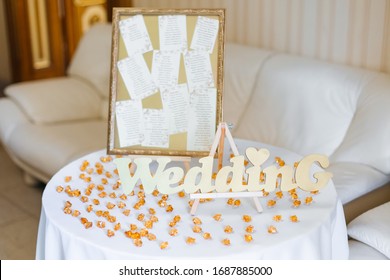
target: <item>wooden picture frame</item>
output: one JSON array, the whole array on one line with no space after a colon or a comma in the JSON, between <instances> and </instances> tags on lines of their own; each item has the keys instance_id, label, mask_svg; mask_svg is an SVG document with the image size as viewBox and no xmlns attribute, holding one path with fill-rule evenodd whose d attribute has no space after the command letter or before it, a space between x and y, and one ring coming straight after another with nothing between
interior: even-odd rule
<instances>
[{"instance_id":1,"label":"wooden picture frame","mask_svg":"<svg viewBox=\"0 0 390 280\"><path fill-rule=\"evenodd\" d=\"M202 157L208 155L219 123L222 122L222 109L225 9L155 9L133 8L113 8L113 20L109 120L107 154L191 157Z\"/></svg>"}]
</instances>

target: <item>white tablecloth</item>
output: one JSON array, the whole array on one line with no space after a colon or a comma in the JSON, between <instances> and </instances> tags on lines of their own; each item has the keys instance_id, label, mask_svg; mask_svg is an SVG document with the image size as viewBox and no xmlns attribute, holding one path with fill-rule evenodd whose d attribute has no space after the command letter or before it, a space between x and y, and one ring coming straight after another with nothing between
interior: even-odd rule
<instances>
[{"instance_id":1,"label":"white tablecloth","mask_svg":"<svg viewBox=\"0 0 390 280\"><path fill-rule=\"evenodd\" d=\"M346 228L342 206L338 198L332 182L318 194L314 195L303 191L297 191L302 204L299 208L292 207L290 195L284 192L284 198L277 200L274 193L259 199L265 211L257 214L252 198L241 198L241 204L238 208L227 204L227 199L223 198L200 204L195 216L202 220L202 232L210 232L212 240L205 240L200 233L195 233L191 230L194 225L189 210L189 196L182 198L175 194L169 195L168 203L175 207L171 213L157 205L162 196L146 195L146 203L138 211L132 207L138 201L137 194L123 201L132 212L126 217L118 207L108 210L105 206L109 201L117 205L120 200L121 189L112 190L112 186L119 178L114 173L115 165L112 161L105 163L100 161L100 156L106 156L104 151L98 151L75 161L59 171L47 185L42 198L42 209L39 227L36 256L37 259L169 259L177 258L218 259L348 259L348 245ZM94 165L99 161L105 169L114 175L105 186L106 198L97 197L99 191L95 188L85 204L79 197L71 197L64 192L58 193L56 187L69 185L72 189L79 189L82 196L88 184L78 177L82 173L91 176L92 183L99 185L105 176L97 174ZM145 214L145 220L150 219L149 208L157 210L155 216L159 219L149 231L157 237L154 242L142 237L142 247L135 246L132 239L125 236L124 232L129 230L130 224L136 224L139 230L145 226L135 218L141 213ZM259 143L241 140L235 140L240 152L244 155L246 147L268 148L272 154L270 158L262 167L272 165L277 155L291 165L303 157L288 151ZM181 221L177 223L178 236L169 236L169 223L175 215L181 215ZM116 223L109 223L105 218L96 216L96 210L108 211L117 218ZM78 210L82 213L77 217L64 213L63 209L66 201L72 202L71 210ZM247 243L244 238L245 228L249 225L254 225L253 242ZM80 167L85 159L95 171L92 175L80 171ZM121 229L115 232L115 236L107 237L107 229L112 230L117 222L121 222ZM91 228L85 229L80 220L82 216L94 223ZM99 199L101 205L93 205L93 211L87 212L87 206L91 204L93 198ZM277 234L270 234L267 230L270 224L277 228ZM313 204L305 205L304 201L307 196L313 196ZM252 222L245 223L242 218L244 214L252 216ZM225 233L223 228L229 224L233 229L233 233ZM195 244L186 244L186 237L195 237ZM160 249L160 243L168 240L169 245L165 250ZM271 198L277 202L274 207L267 207L267 203ZM292 215L296 215L300 222L294 223L288 218ZM104 221L106 226L102 229L96 226L98 221ZM228 247L221 242L227 237L232 244ZM222 214L221 222L213 219L214 214ZM282 215L282 221L277 222L272 219L276 215ZM72 176L72 180L68 183L63 180L67 176ZM107 195L115 192L118 198L112 198Z\"/></svg>"}]
</instances>

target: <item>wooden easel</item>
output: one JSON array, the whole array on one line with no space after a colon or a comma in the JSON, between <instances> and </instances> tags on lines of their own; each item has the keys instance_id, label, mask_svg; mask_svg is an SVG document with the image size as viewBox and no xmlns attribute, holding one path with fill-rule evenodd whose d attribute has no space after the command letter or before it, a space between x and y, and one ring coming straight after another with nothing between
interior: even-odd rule
<instances>
[{"instance_id":1,"label":"wooden easel","mask_svg":"<svg viewBox=\"0 0 390 280\"><path fill-rule=\"evenodd\" d=\"M223 122L218 125L216 133L215 138L210 151L209 156L214 156L218 149L218 172L222 167L224 150L224 146L225 138L226 137L230 145L232 151L235 156L239 156L238 150L227 124ZM263 210L258 198L263 196L263 192L239 192L217 193L213 193L198 193L190 194L190 199L194 199L194 202L192 206L190 211L191 215L195 215L198 206L201 198L219 198L242 197L252 197L254 201L257 210L260 214Z\"/></svg>"}]
</instances>

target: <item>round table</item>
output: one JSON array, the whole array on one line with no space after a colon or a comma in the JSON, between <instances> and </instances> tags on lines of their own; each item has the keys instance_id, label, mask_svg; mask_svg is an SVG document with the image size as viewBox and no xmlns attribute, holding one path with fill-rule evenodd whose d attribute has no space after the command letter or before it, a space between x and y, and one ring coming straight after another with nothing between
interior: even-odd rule
<instances>
[{"instance_id":1,"label":"round table","mask_svg":"<svg viewBox=\"0 0 390 280\"><path fill-rule=\"evenodd\" d=\"M195 216L190 215L189 194L182 197L177 194L169 195L165 206L161 207L162 195L146 194L143 205L136 204L141 200L138 196L140 190L137 185L133 196L123 197L121 187L117 188L118 175L114 172L116 167L112 160L107 161L105 151L101 150L74 161L63 168L48 183L43 194L36 255L38 259L244 259L348 259L348 246L346 226L342 206L331 181L317 194L297 190L298 199L303 203L298 207L293 207L291 195L285 191L282 198L277 197L275 191L260 199L263 209L263 213L258 213L251 198L241 198L239 207L227 203L228 198L220 198L200 203ZM287 150L255 142L235 139L240 154L245 154L246 147L267 148L271 155L262 168L275 164L275 157L279 157L291 166L302 157ZM137 233L144 235L140 239L142 244L130 237ZM194 230L194 217L198 218L202 223L199 227ZM171 227L174 216L180 216L180 221ZM305 204L306 197L312 197L313 203ZM269 226L275 227L277 233L269 233ZM277 202L274 206L268 207L269 200ZM245 230L251 225L254 231L249 233ZM232 232L224 232L227 226L232 227ZM211 239L206 239L202 236L209 232ZM249 243L245 238L246 234L253 238ZM296 216L298 222L291 221L291 216ZM224 165L228 164L229 157L225 156ZM221 218L217 221L214 216L221 213ZM244 214L252 221L244 221ZM125 209L130 210L130 214L124 215ZM155 221L150 229L151 223L144 223L151 220ZM225 146L225 155L231 153ZM161 244L168 245L162 250ZM108 232L115 234L109 238ZM198 160L193 160L192 165L196 164ZM67 202L71 203L70 207L66 207ZM171 236L174 231L177 235ZM88 187L92 190L89 194ZM67 186L70 191L66 192Z\"/></svg>"}]
</instances>

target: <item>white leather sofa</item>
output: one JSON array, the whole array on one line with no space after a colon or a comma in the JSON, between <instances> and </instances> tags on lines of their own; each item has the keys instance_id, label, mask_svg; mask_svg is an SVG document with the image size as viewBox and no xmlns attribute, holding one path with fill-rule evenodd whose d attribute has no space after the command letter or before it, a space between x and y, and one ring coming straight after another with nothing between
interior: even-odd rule
<instances>
[{"instance_id":1,"label":"white leather sofa","mask_svg":"<svg viewBox=\"0 0 390 280\"><path fill-rule=\"evenodd\" d=\"M384 185L390 181L390 76L380 73L328 63L298 56L227 43L225 57L225 89L223 98L224 120L234 123L233 136L260 141L289 149L300 154L323 153L330 157L331 165L329 169L334 175L333 179L349 220L372 207L390 199L390 187ZM98 25L90 30L83 38L71 63L65 77L12 85L5 90L6 98L0 99L0 139L14 161L30 176L46 181L65 164L91 151L104 148L106 144L110 67L111 25Z\"/></svg>"}]
</instances>

